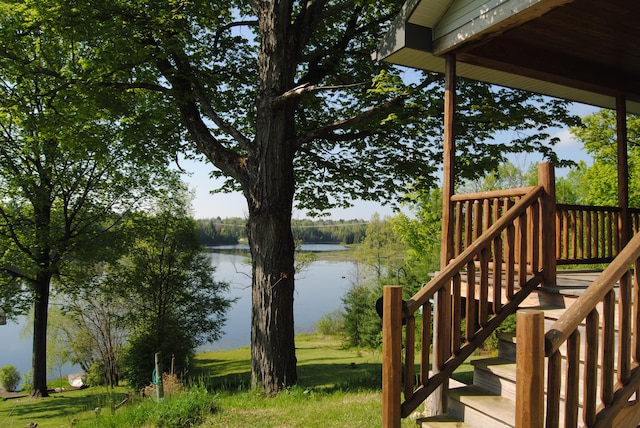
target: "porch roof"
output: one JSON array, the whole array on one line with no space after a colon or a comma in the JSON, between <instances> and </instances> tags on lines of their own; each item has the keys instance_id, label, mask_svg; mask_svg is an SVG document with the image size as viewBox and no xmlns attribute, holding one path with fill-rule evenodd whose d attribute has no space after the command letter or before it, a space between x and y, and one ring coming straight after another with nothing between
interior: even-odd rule
<instances>
[{"instance_id":1,"label":"porch roof","mask_svg":"<svg viewBox=\"0 0 640 428\"><path fill-rule=\"evenodd\" d=\"M374 55L378 59L419 69L444 72L446 54L455 53L459 76L607 108L615 108L617 95L625 95L627 102L627 111L640 115L640 0L408 0Z\"/></svg>"}]
</instances>

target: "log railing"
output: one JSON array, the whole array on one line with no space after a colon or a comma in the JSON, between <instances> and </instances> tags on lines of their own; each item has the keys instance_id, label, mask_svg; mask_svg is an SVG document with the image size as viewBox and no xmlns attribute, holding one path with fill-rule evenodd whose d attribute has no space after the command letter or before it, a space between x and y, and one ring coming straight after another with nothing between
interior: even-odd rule
<instances>
[{"instance_id":1,"label":"log railing","mask_svg":"<svg viewBox=\"0 0 640 428\"><path fill-rule=\"evenodd\" d=\"M544 336L544 347L533 345L537 339L518 340L517 365L532 366L526 359L540 360L546 357L548 368L546 389L547 393L546 405L528 397L530 392L545 389L544 376L518 376L517 402L540 403L530 413L545 415L544 427L611 427L638 426L640 379L640 342L636 333L640 327L640 286L640 234L636 234L615 259L590 286L564 313ZM519 428L538 427L538 420L531 423L523 423ZM526 324L519 313L517 329L524 328ZM624 422L625 415L631 415L629 424Z\"/></svg>"},{"instance_id":2,"label":"log railing","mask_svg":"<svg viewBox=\"0 0 640 428\"><path fill-rule=\"evenodd\" d=\"M454 224L454 256L459 255L494 224L498 219L522 197L535 187L525 187L513 189L454 195L450 198L453 204ZM534 229L533 225L539 223L539 211L537 202L522 219L518 218L514 227L524 230L522 234L516 234L514 238L524 240L516 242L506 241L504 249L517 262L513 265L523 276L534 271L533 265L539 262L539 249L533 246L534 241L533 234ZM526 252L520 251L521 245L528 247ZM514 276L507 273L506 278L512 280ZM503 254L498 254L499 259ZM529 231L525 235L524 231ZM523 257L526 253L527 257Z\"/></svg>"},{"instance_id":3,"label":"log railing","mask_svg":"<svg viewBox=\"0 0 640 428\"><path fill-rule=\"evenodd\" d=\"M616 257L620 250L620 230L622 223L621 214L622 210L616 207L556 204L556 254L557 264L584 264L609 263ZM629 209L630 218L628 222L633 234L639 231L640 217L640 209Z\"/></svg>"},{"instance_id":4,"label":"log railing","mask_svg":"<svg viewBox=\"0 0 640 428\"><path fill-rule=\"evenodd\" d=\"M514 194L510 192L485 194L481 203L469 203L461 196L455 198L455 203L466 204L462 211L476 215L459 215L456 228L459 237L470 235L475 238L470 242L460 238L459 254L439 273L415 295L403 305L400 287L385 287L383 302L383 427L400 427L400 418L409 416L433 391L446 409L446 391L450 375L495 329L509 315L515 312L518 306L542 281L539 257L541 226L540 220L543 204L544 186L536 186ZM415 363L416 331L415 314L421 309L422 320L419 334L421 347L418 368ZM433 374L429 375L430 351L433 344ZM404 348L402 338L403 318L406 325ZM478 220L478 205L483 207L482 221ZM401 376L404 366L403 387L401 387ZM401 403L401 388L406 400ZM432 314L432 298L436 310ZM463 299L468 303L462 308ZM415 385L418 371L418 386Z\"/></svg>"}]
</instances>

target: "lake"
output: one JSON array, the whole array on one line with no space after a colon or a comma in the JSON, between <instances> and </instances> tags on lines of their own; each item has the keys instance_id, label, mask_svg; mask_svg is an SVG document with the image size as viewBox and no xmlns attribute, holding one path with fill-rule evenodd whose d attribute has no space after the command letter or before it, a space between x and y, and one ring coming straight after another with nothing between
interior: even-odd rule
<instances>
[{"instance_id":1,"label":"lake","mask_svg":"<svg viewBox=\"0 0 640 428\"><path fill-rule=\"evenodd\" d=\"M341 308L341 299L351 286L355 268L353 262L337 262L320 260L311 263L296 276L296 292L294 298L294 316L296 332L311 332L322 315ZM230 286L227 296L238 298L227 313L227 320L223 329L224 333L220 340L214 343L204 345L198 350L214 350L233 349L250 345L251 295L251 267L249 257L242 255L211 252L211 261L215 269L214 280L229 282ZM26 373L31 368L31 337L20 338L20 331L25 318L20 318L17 323L8 320L6 325L0 327L0 368L11 363L22 373ZM312 248L306 245L303 249L316 251L340 249L330 244L313 244ZM63 369L63 374L67 374L78 369L67 365Z\"/></svg>"}]
</instances>

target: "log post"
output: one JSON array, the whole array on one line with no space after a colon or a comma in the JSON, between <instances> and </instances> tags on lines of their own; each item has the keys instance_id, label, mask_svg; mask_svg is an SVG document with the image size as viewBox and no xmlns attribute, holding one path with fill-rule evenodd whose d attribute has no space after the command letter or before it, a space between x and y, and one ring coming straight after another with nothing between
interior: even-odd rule
<instances>
[{"instance_id":1,"label":"log post","mask_svg":"<svg viewBox=\"0 0 640 428\"><path fill-rule=\"evenodd\" d=\"M445 83L444 116L443 166L443 189L442 193L443 201L442 234L441 265L442 270L453 257L454 244L454 228L453 207L451 198L454 193L455 179L455 136L454 132L455 126L456 79L456 60L454 54L449 54L446 58Z\"/></svg>"},{"instance_id":2,"label":"log post","mask_svg":"<svg viewBox=\"0 0 640 428\"><path fill-rule=\"evenodd\" d=\"M631 231L631 220L629 210L629 178L628 155L627 127L626 120L626 98L623 94L616 97L616 120L618 183L618 205L621 210L621 214L618 222L620 247L615 250L619 253L629 241L633 235Z\"/></svg>"},{"instance_id":3,"label":"log post","mask_svg":"<svg viewBox=\"0 0 640 428\"><path fill-rule=\"evenodd\" d=\"M556 285L556 274L557 270L556 251L556 203L555 180L555 172L553 164L549 162L544 162L538 164L538 184L544 188L544 193L542 197L540 222L541 242L541 255L544 285Z\"/></svg>"},{"instance_id":4,"label":"log post","mask_svg":"<svg viewBox=\"0 0 640 428\"><path fill-rule=\"evenodd\" d=\"M383 294L383 337L382 396L382 428L400 428L401 424L402 350L402 286L385 286Z\"/></svg>"},{"instance_id":5,"label":"log post","mask_svg":"<svg viewBox=\"0 0 640 428\"><path fill-rule=\"evenodd\" d=\"M442 227L441 270L445 268L454 255L454 225L453 204L451 199L454 193L455 181L455 119L456 87L456 58L454 54L446 55L445 78L444 125L443 162L443 204ZM434 373L439 371L438 365L443 363L446 358L445 354L450 353L450 340L437 332L450 331L451 317L450 307L446 308L442 305L450 305L449 291L438 291L436 298L437 303L435 307L433 350L434 356ZM435 390L432 396L430 413L437 415L444 413L447 407L446 396L449 381L445 381L442 385Z\"/></svg>"},{"instance_id":6,"label":"log post","mask_svg":"<svg viewBox=\"0 0 640 428\"><path fill-rule=\"evenodd\" d=\"M516 428L543 428L544 418L544 311L530 309L528 310L521 310L517 312L516 327Z\"/></svg>"},{"instance_id":7,"label":"log post","mask_svg":"<svg viewBox=\"0 0 640 428\"><path fill-rule=\"evenodd\" d=\"M162 379L162 375L163 371L161 359L161 352L156 352L155 355L155 362L154 377L153 382L155 386L156 398L159 401L163 400L164 394Z\"/></svg>"}]
</instances>

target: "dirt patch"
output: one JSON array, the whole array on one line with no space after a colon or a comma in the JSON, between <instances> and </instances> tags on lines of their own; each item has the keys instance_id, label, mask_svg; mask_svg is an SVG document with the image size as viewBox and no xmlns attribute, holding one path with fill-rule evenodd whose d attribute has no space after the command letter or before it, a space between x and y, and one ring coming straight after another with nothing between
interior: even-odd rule
<instances>
[{"instance_id":1,"label":"dirt patch","mask_svg":"<svg viewBox=\"0 0 640 428\"><path fill-rule=\"evenodd\" d=\"M25 392L21 391L20 392L6 391L4 388L0 387L0 398L4 399L8 399L26 397L27 395Z\"/></svg>"},{"instance_id":2,"label":"dirt patch","mask_svg":"<svg viewBox=\"0 0 640 428\"><path fill-rule=\"evenodd\" d=\"M4 388L0 387L0 399L9 399L29 397L29 393L24 391L14 392L10 391L6 391ZM75 391L86 387L67 387L65 388L61 388L49 389L48 391L49 395L63 392Z\"/></svg>"}]
</instances>

